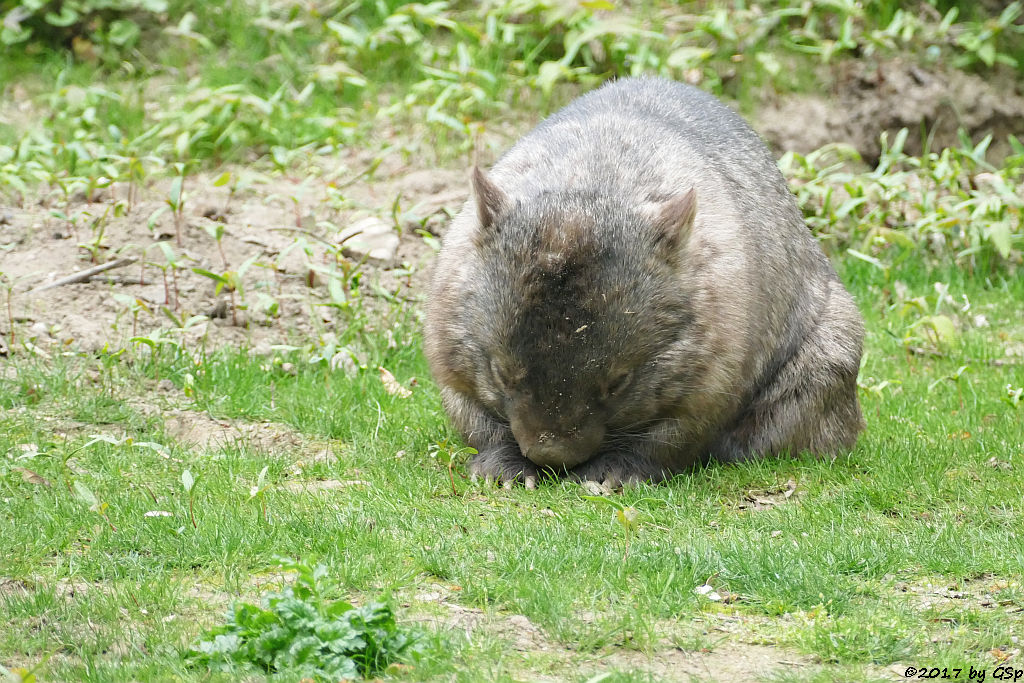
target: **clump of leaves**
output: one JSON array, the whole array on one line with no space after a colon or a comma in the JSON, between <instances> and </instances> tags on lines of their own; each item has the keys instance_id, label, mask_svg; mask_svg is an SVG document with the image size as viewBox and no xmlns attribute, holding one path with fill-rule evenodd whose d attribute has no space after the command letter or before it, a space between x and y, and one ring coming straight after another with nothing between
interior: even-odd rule
<instances>
[{"instance_id":1,"label":"clump of leaves","mask_svg":"<svg viewBox=\"0 0 1024 683\"><path fill-rule=\"evenodd\" d=\"M234 671L254 666L267 673L285 672L298 678L331 681L374 676L392 663L415 653L417 639L413 633L398 626L392 608L384 602L374 602L358 608L344 601L325 599L323 592L327 569L322 565L312 568L302 563L285 561L280 568L297 573L294 583L280 592L268 592L261 601L262 607L237 601L227 616L227 622L208 631L189 654L196 664L218 671Z\"/></svg>"},{"instance_id":2,"label":"clump of leaves","mask_svg":"<svg viewBox=\"0 0 1024 683\"><path fill-rule=\"evenodd\" d=\"M984 160L993 136L988 136L976 145L965 139L960 148L949 148L917 157L903 151L909 131L902 129L890 143L886 133L881 134L882 152L876 169L868 171L859 170L860 157L854 150L841 145L829 145L804 156L790 152L779 163L798 199L809 226L829 250L844 249L851 256L875 265L889 278L893 267L912 257L941 265L954 260L972 273L1002 269L1013 272L1022 261L1021 247L1024 242L1024 200L1016 190L1024 173L1024 143L1012 135L1007 138L1011 151L998 168Z\"/></svg>"}]
</instances>

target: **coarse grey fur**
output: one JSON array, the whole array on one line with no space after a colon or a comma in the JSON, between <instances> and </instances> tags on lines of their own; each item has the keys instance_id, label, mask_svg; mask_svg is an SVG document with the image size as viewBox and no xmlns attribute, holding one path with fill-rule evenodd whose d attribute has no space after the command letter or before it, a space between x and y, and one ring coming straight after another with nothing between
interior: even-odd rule
<instances>
[{"instance_id":1,"label":"coarse grey fur","mask_svg":"<svg viewBox=\"0 0 1024 683\"><path fill-rule=\"evenodd\" d=\"M450 417L477 454L469 462L472 474L532 486L540 470L614 484L665 478L709 459L730 461L804 450L827 455L852 447L863 424L855 390L864 330L859 312L808 228L767 147L740 117L702 90L665 80L631 79L616 81L574 101L523 137L488 173L473 169L473 195L452 222L436 264L425 324L425 350Z\"/></svg>"}]
</instances>

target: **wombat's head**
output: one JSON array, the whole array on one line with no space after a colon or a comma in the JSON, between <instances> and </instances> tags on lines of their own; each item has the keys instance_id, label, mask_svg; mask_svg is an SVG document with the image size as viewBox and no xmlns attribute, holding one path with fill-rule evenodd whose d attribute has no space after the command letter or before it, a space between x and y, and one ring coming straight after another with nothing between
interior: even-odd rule
<instances>
[{"instance_id":1,"label":"wombat's head","mask_svg":"<svg viewBox=\"0 0 1024 683\"><path fill-rule=\"evenodd\" d=\"M528 202L515 201L479 169L474 169L473 187L479 222L475 238L474 281L461 306L474 365L475 395L497 414L507 419L523 454L537 465L559 469L573 467L591 458L606 441L659 416L662 382L677 368L678 344L691 320L679 274L684 244L696 213L694 190L669 197L639 198L631 207L602 193L569 191L546 193Z\"/></svg>"}]
</instances>

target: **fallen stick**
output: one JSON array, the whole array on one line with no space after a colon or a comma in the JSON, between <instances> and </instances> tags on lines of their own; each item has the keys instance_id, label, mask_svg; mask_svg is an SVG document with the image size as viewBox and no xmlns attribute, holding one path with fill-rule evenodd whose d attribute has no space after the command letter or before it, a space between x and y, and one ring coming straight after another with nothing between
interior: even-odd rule
<instances>
[{"instance_id":1,"label":"fallen stick","mask_svg":"<svg viewBox=\"0 0 1024 683\"><path fill-rule=\"evenodd\" d=\"M89 276L86 282L98 282L104 284L129 285L141 285L152 284L152 281L144 281L135 276L108 275L104 276L100 275Z\"/></svg>"},{"instance_id":2,"label":"fallen stick","mask_svg":"<svg viewBox=\"0 0 1024 683\"><path fill-rule=\"evenodd\" d=\"M27 292L30 295L65 285L83 282L100 273L134 263L137 259L130 257L123 257L87 269L73 274L48 284L37 287Z\"/></svg>"}]
</instances>

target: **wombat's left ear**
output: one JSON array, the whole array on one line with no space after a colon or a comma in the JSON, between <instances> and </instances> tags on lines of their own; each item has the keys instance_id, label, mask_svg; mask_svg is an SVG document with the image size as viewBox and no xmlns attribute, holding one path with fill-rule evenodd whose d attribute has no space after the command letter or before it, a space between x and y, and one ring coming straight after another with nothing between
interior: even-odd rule
<instances>
[{"instance_id":1,"label":"wombat's left ear","mask_svg":"<svg viewBox=\"0 0 1024 683\"><path fill-rule=\"evenodd\" d=\"M663 202L655 208L653 224L657 232L659 242L663 244L670 253L677 251L686 241L692 228L697 208L697 198L695 189L691 188L683 194L674 196Z\"/></svg>"},{"instance_id":2,"label":"wombat's left ear","mask_svg":"<svg viewBox=\"0 0 1024 683\"><path fill-rule=\"evenodd\" d=\"M486 231L490 229L498 215L504 212L510 203L508 197L479 166L474 166L472 174L472 181L473 195L481 228Z\"/></svg>"}]
</instances>

